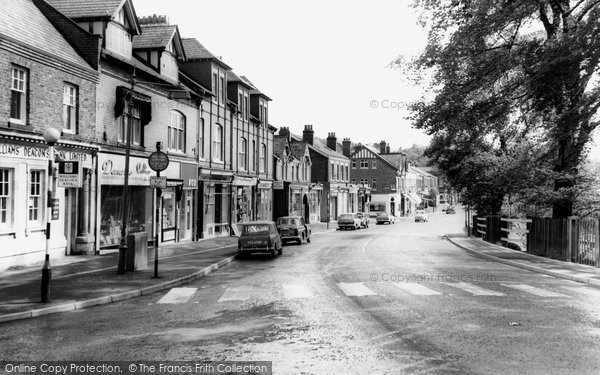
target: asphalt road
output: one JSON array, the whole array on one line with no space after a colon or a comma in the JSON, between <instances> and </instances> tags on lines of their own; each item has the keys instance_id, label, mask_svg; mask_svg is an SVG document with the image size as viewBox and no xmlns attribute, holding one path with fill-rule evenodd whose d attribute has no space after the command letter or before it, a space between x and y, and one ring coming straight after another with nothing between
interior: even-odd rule
<instances>
[{"instance_id":1,"label":"asphalt road","mask_svg":"<svg viewBox=\"0 0 600 375\"><path fill-rule=\"evenodd\" d=\"M464 374L468 373L531 374L600 374L600 291L580 284L530 272L477 258L445 241L441 234L461 231L464 218L460 210L456 215L432 214L428 223L415 223L405 218L393 225L380 225L356 231L339 231L315 236L310 244L285 246L283 255L275 259L261 256L240 260L184 287L118 303L74 312L9 323L0 326L0 358L7 360L273 360L273 374Z\"/></svg>"}]
</instances>

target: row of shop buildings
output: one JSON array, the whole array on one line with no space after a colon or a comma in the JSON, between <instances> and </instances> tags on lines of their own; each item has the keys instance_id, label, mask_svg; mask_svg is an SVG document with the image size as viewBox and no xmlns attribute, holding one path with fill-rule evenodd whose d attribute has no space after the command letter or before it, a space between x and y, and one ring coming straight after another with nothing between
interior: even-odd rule
<instances>
[{"instance_id":1,"label":"row of shop buildings","mask_svg":"<svg viewBox=\"0 0 600 375\"><path fill-rule=\"evenodd\" d=\"M341 145L332 132L325 141L316 138L311 124L305 126L302 136L291 134L287 127L274 128L268 120L270 98L245 77L236 75L230 66L207 50L196 38L182 38L176 25L171 25L165 16L138 17L131 0L104 1L100 0L4 0L0 7L0 150L0 270L40 262L45 251L46 221L50 209L53 229L49 243L52 258L78 254L95 254L120 244L123 219L128 233L145 232L151 240L157 233L159 242L196 240L235 233L238 223L253 220L271 220L284 215L303 215L309 222L335 220L343 212L370 211L373 193L400 194L398 200L408 198L401 193L408 166L400 154L392 163L394 178L389 191L377 183L355 177L363 169L355 164L363 146L354 147L346 138ZM169 166L159 174L168 179L159 196L149 185L155 175L148 158L160 145L169 158ZM60 131L60 139L54 147L55 161L76 168L74 175L63 178L57 169L49 174L50 149L42 135L49 127ZM54 197L45 194L53 184Z\"/></svg>"}]
</instances>

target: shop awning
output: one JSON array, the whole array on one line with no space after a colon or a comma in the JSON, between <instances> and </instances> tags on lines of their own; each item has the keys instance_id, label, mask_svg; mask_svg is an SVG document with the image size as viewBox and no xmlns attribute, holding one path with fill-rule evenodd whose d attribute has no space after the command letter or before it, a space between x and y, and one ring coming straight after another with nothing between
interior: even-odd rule
<instances>
[{"instance_id":1,"label":"shop awning","mask_svg":"<svg viewBox=\"0 0 600 375\"><path fill-rule=\"evenodd\" d=\"M115 109L115 118L120 117L123 113L125 105L125 100L129 100L132 94L133 99L140 110L140 120L142 126L147 125L152 119L152 108L151 97L146 95L135 92L133 92L129 89L123 86L118 86L116 89L116 97L114 111Z\"/></svg>"},{"instance_id":2,"label":"shop awning","mask_svg":"<svg viewBox=\"0 0 600 375\"><path fill-rule=\"evenodd\" d=\"M420 204L422 201L421 197L414 193L403 193L403 196L416 204Z\"/></svg>"}]
</instances>

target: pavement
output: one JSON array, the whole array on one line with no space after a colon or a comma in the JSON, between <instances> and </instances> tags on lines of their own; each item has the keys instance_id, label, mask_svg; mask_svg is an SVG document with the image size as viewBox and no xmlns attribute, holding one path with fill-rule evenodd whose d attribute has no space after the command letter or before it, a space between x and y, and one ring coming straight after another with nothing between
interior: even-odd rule
<instances>
[{"instance_id":1,"label":"pavement","mask_svg":"<svg viewBox=\"0 0 600 375\"><path fill-rule=\"evenodd\" d=\"M118 251L101 251L101 255L71 256L53 262L51 258L52 277L49 303L41 303L41 265L0 273L0 323L10 321L81 309L93 306L107 304L152 293L184 284L201 277L235 260L237 253L237 237L219 237L191 242L167 243L159 245L159 255L158 278L154 278L154 247L148 247L148 268L117 275ZM312 224L312 234L317 235L335 230L337 226L335 222L331 222L329 226L325 223Z\"/></svg>"},{"instance_id":2,"label":"pavement","mask_svg":"<svg viewBox=\"0 0 600 375\"><path fill-rule=\"evenodd\" d=\"M538 256L492 244L475 237L468 237L463 234L447 234L446 237L450 242L471 253L490 260L526 270L552 276L558 278L570 280L587 284L590 286L600 289L600 268L596 267L555 260Z\"/></svg>"}]
</instances>

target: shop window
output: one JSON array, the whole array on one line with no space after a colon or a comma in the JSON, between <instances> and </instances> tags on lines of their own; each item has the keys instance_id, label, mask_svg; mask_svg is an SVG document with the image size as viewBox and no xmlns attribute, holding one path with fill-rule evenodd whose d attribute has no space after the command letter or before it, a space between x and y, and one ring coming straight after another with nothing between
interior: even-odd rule
<instances>
[{"instance_id":1,"label":"shop window","mask_svg":"<svg viewBox=\"0 0 600 375\"><path fill-rule=\"evenodd\" d=\"M11 104L10 121L20 124L26 124L26 111L28 95L28 73L25 69L17 67L12 67L11 92Z\"/></svg>"},{"instance_id":2,"label":"shop window","mask_svg":"<svg viewBox=\"0 0 600 375\"><path fill-rule=\"evenodd\" d=\"M70 133L76 133L77 131L78 94L78 87L71 84L65 83L64 87L63 96L63 131Z\"/></svg>"},{"instance_id":3,"label":"shop window","mask_svg":"<svg viewBox=\"0 0 600 375\"><path fill-rule=\"evenodd\" d=\"M123 210L122 202L123 186L103 186L101 190L101 217L100 246L104 247L119 245L121 237L121 229ZM152 194L147 194L146 187L129 186L127 211L125 214L127 226L126 231L127 234L142 232L147 231L149 238L153 238L152 223Z\"/></svg>"},{"instance_id":4,"label":"shop window","mask_svg":"<svg viewBox=\"0 0 600 375\"><path fill-rule=\"evenodd\" d=\"M9 169L0 168L0 227L8 227L12 226L12 208L14 196L13 195L13 171Z\"/></svg>"},{"instance_id":5,"label":"shop window","mask_svg":"<svg viewBox=\"0 0 600 375\"><path fill-rule=\"evenodd\" d=\"M28 222L33 223L42 223L43 219L43 203L44 198L43 191L43 184L45 173L41 170L31 170L29 174L28 207Z\"/></svg>"},{"instance_id":6,"label":"shop window","mask_svg":"<svg viewBox=\"0 0 600 375\"><path fill-rule=\"evenodd\" d=\"M171 111L170 116L170 124L168 128L168 146L169 150L181 152L185 152L186 126L186 117L181 113L177 111Z\"/></svg>"}]
</instances>

